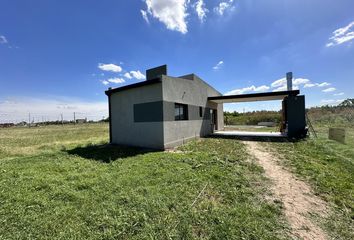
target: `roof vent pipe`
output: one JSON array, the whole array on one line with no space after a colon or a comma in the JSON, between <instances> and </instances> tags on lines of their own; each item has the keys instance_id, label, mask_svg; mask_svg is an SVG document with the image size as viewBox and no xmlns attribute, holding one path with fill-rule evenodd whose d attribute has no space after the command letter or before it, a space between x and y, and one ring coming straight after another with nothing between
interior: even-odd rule
<instances>
[{"instance_id":1,"label":"roof vent pipe","mask_svg":"<svg viewBox=\"0 0 354 240\"><path fill-rule=\"evenodd\" d=\"M292 91L293 90L292 87L292 82L293 76L292 72L288 72L286 75L287 83L287 89L288 91Z\"/></svg>"}]
</instances>

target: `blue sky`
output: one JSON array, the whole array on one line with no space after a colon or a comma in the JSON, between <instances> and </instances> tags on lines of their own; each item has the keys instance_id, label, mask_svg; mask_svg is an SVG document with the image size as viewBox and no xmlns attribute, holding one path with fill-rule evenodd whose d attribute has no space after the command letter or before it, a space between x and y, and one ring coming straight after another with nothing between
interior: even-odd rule
<instances>
[{"instance_id":1,"label":"blue sky","mask_svg":"<svg viewBox=\"0 0 354 240\"><path fill-rule=\"evenodd\" d=\"M168 63L169 75L178 76L193 72L223 93L247 93L280 90L284 83L282 79L288 71L293 71L297 87L306 95L307 107L325 104L335 104L346 98L353 97L354 81L354 2L349 0L285 0L137 0L126 1L114 0L77 0L73 1L35 0L31 1L1 0L0 7L0 122L27 120L29 111L36 120L44 119L56 120L63 112L64 118L71 119L74 111L80 116L97 119L107 116L107 101L104 91L109 87L118 87L144 80L145 69ZM233 104L224 106L226 110L278 109L281 102L263 102L254 104Z\"/></svg>"}]
</instances>

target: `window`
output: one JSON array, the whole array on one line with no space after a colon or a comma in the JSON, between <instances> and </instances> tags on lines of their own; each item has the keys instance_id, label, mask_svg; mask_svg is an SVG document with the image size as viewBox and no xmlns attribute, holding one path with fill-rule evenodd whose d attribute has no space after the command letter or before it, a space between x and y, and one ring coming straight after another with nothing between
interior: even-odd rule
<instances>
[{"instance_id":1,"label":"window","mask_svg":"<svg viewBox=\"0 0 354 240\"><path fill-rule=\"evenodd\" d=\"M202 107L199 107L199 117L203 117L203 111Z\"/></svg>"},{"instance_id":2,"label":"window","mask_svg":"<svg viewBox=\"0 0 354 240\"><path fill-rule=\"evenodd\" d=\"M188 109L187 105L183 104L175 103L175 120L188 120Z\"/></svg>"}]
</instances>

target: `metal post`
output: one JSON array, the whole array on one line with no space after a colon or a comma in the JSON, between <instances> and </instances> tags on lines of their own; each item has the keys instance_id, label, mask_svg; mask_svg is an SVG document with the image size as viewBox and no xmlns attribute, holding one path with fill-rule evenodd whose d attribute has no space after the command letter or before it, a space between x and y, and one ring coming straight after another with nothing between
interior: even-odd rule
<instances>
[{"instance_id":1,"label":"metal post","mask_svg":"<svg viewBox=\"0 0 354 240\"><path fill-rule=\"evenodd\" d=\"M292 72L288 72L286 75L287 83L287 89L288 91L292 91L292 82L293 76Z\"/></svg>"}]
</instances>

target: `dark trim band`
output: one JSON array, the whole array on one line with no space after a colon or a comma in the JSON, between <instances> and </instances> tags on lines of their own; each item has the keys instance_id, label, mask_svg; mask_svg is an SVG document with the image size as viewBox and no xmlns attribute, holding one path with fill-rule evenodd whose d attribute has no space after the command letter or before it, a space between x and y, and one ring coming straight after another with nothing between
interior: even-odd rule
<instances>
[{"instance_id":1,"label":"dark trim band","mask_svg":"<svg viewBox=\"0 0 354 240\"><path fill-rule=\"evenodd\" d=\"M211 108L204 106L200 106L189 104L176 102L164 101L154 101L156 102L151 102L135 104L133 106L133 114L134 114L133 118L135 123L144 122L157 122L178 121L204 120L210 120L211 116L210 112ZM175 107L176 103L181 104L186 106L187 113L187 119L183 120L175 120ZM202 108L202 116L200 116L200 108Z\"/></svg>"}]
</instances>

